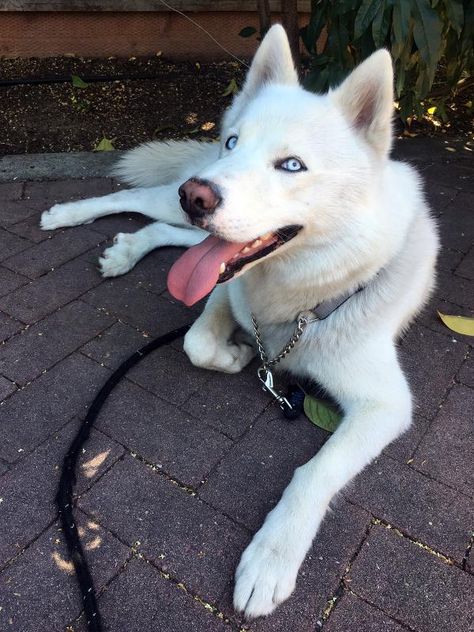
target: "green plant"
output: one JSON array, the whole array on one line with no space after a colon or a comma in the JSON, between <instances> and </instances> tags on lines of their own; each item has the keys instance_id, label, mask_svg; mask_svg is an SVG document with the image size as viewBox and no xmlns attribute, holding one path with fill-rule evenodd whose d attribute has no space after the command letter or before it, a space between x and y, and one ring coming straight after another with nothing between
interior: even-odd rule
<instances>
[{"instance_id":1,"label":"green plant","mask_svg":"<svg viewBox=\"0 0 474 632\"><path fill-rule=\"evenodd\" d=\"M301 37L311 58L309 71L306 77L306 87L315 91L324 91L340 82L354 66L378 48L385 47L392 53L395 69L395 90L401 118L405 123L412 116L422 117L428 104L421 103L430 93L437 69L442 59L444 65L445 87L429 104L445 116L444 101L468 76L474 65L474 2L470 0L313 0L310 21L301 31Z\"/></svg>"}]
</instances>

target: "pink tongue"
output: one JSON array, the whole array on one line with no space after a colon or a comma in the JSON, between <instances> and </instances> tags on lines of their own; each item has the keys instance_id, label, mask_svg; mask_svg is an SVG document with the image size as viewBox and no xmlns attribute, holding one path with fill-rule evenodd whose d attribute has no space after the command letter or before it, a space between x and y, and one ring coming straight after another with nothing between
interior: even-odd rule
<instances>
[{"instance_id":1,"label":"pink tongue","mask_svg":"<svg viewBox=\"0 0 474 632\"><path fill-rule=\"evenodd\" d=\"M242 243L229 242L214 236L209 236L199 244L190 248L177 260L169 271L167 283L169 291L173 296L188 306L192 305L208 294L215 286L220 274L219 270L222 262L226 263L245 246L246 242Z\"/></svg>"}]
</instances>

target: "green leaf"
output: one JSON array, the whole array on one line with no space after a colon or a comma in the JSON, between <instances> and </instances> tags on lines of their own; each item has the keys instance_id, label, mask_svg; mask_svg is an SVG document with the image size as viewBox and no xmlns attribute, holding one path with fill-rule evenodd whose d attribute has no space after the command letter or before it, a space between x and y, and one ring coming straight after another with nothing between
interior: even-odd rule
<instances>
[{"instance_id":1,"label":"green leaf","mask_svg":"<svg viewBox=\"0 0 474 632\"><path fill-rule=\"evenodd\" d=\"M94 147L93 151L111 151L115 150L113 143L116 139L109 139L105 137L103 137Z\"/></svg>"},{"instance_id":2,"label":"green leaf","mask_svg":"<svg viewBox=\"0 0 474 632\"><path fill-rule=\"evenodd\" d=\"M393 9L393 32L396 43L406 46L410 28L410 20L411 10L409 0L396 0Z\"/></svg>"},{"instance_id":3,"label":"green leaf","mask_svg":"<svg viewBox=\"0 0 474 632\"><path fill-rule=\"evenodd\" d=\"M441 54L441 46L442 24L437 12L431 7L428 0L414 0L414 9L417 14L414 25L413 33L415 42L422 58L430 71L434 71Z\"/></svg>"},{"instance_id":4,"label":"green leaf","mask_svg":"<svg viewBox=\"0 0 474 632\"><path fill-rule=\"evenodd\" d=\"M445 0L444 5L446 12L447 16L452 27L454 29L458 36L461 34L464 23L464 12L462 4L459 0Z\"/></svg>"},{"instance_id":5,"label":"green leaf","mask_svg":"<svg viewBox=\"0 0 474 632\"><path fill-rule=\"evenodd\" d=\"M239 36L246 38L250 37L256 33L257 33L257 29L251 26L246 26L248 27L244 27L239 33Z\"/></svg>"},{"instance_id":6,"label":"green leaf","mask_svg":"<svg viewBox=\"0 0 474 632\"><path fill-rule=\"evenodd\" d=\"M455 332L464 335L470 336L474 336L474 318L470 317L466 317L454 315L447 315L442 313L438 311L438 314L443 323L450 329Z\"/></svg>"},{"instance_id":7,"label":"green leaf","mask_svg":"<svg viewBox=\"0 0 474 632\"><path fill-rule=\"evenodd\" d=\"M73 87L82 89L86 88L90 85L84 81L83 80L80 76L76 75L72 75L71 78Z\"/></svg>"},{"instance_id":8,"label":"green leaf","mask_svg":"<svg viewBox=\"0 0 474 632\"><path fill-rule=\"evenodd\" d=\"M225 97L228 96L233 95L237 93L239 89L237 84L234 78L232 78L224 91L221 96Z\"/></svg>"},{"instance_id":9,"label":"green leaf","mask_svg":"<svg viewBox=\"0 0 474 632\"><path fill-rule=\"evenodd\" d=\"M312 423L321 428L329 432L334 432L337 428L342 418L342 415L332 407L322 400L306 395L304 401L304 410L305 414Z\"/></svg>"},{"instance_id":10,"label":"green leaf","mask_svg":"<svg viewBox=\"0 0 474 632\"><path fill-rule=\"evenodd\" d=\"M358 11L355 19L354 34L354 39L359 39L369 26L375 17L377 13L380 4L380 0L363 0Z\"/></svg>"},{"instance_id":11,"label":"green leaf","mask_svg":"<svg viewBox=\"0 0 474 632\"><path fill-rule=\"evenodd\" d=\"M387 7L387 0L383 0L380 4L376 15L372 23L372 35L376 49L382 47L385 43L389 31L392 13L392 8L389 2Z\"/></svg>"}]
</instances>

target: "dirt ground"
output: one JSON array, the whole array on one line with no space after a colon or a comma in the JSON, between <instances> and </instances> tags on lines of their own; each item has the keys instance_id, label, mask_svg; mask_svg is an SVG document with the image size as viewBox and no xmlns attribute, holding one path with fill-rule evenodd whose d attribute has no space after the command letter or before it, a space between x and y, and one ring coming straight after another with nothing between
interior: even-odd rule
<instances>
[{"instance_id":1,"label":"dirt ground","mask_svg":"<svg viewBox=\"0 0 474 632\"><path fill-rule=\"evenodd\" d=\"M116 149L126 149L146 140L183 137L210 139L218 137L219 116L231 101L230 87L241 85L245 69L236 62L202 63L198 61L173 63L158 56L149 58L101 59L64 58L0 60L0 154L13 154L72 151L91 151L103 137L110 139ZM474 100L474 88L462 93L457 103L449 104L449 124L440 128L429 121L414 124L409 133L428 135L465 136L473 133L471 109L467 106ZM87 85L74 87L72 76L80 77ZM398 120L395 128L399 134L403 133L403 127Z\"/></svg>"}]
</instances>

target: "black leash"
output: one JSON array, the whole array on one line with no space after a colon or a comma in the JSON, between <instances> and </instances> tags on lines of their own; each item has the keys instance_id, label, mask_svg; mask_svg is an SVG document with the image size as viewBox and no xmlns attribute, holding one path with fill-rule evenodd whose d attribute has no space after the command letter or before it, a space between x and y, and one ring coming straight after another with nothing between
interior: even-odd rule
<instances>
[{"instance_id":1,"label":"black leash","mask_svg":"<svg viewBox=\"0 0 474 632\"><path fill-rule=\"evenodd\" d=\"M192 324L188 324L165 334L153 340L134 353L119 366L105 383L91 404L78 432L73 440L63 461L61 475L55 500L57 505L60 519L69 555L73 563L76 575L82 596L87 623L88 632L103 632L102 621L98 608L96 593L93 581L79 536L73 512L73 491L76 480L76 465L83 446L88 439L93 425L104 403L111 392L127 372L151 352L183 336Z\"/></svg>"}]
</instances>

